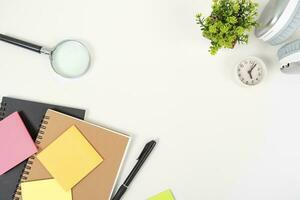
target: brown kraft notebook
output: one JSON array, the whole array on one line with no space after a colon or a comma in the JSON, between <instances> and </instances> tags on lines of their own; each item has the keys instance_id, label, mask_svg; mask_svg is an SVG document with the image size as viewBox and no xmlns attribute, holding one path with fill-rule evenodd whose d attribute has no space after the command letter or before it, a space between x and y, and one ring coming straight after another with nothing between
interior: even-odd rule
<instances>
[{"instance_id":1,"label":"brown kraft notebook","mask_svg":"<svg viewBox=\"0 0 300 200\"><path fill-rule=\"evenodd\" d=\"M49 109L46 114L38 135L36 142L38 148L38 152L40 152L44 149L71 126L75 125L89 142L102 157L104 161L92 171L76 185L72 189L73 200L87 200L91 199L108 200L111 198L113 188L115 184L118 175L130 141L130 137L126 135L92 124ZM37 156L32 156L28 161L21 181L24 182L38 180L53 178L46 169L36 157ZM15 197L15 199L21 199L22 193L18 192Z\"/></svg>"}]
</instances>

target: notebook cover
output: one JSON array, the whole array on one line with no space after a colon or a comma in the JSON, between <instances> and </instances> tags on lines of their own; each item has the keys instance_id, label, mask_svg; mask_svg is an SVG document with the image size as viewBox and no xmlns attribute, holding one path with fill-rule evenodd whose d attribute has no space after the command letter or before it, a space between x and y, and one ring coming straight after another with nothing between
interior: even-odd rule
<instances>
[{"instance_id":1,"label":"notebook cover","mask_svg":"<svg viewBox=\"0 0 300 200\"><path fill-rule=\"evenodd\" d=\"M2 175L37 152L37 149L34 142L31 137L24 124L17 111L13 113L1 121L0 122L0 175Z\"/></svg>"},{"instance_id":2,"label":"notebook cover","mask_svg":"<svg viewBox=\"0 0 300 200\"><path fill-rule=\"evenodd\" d=\"M31 135L31 137L35 140L37 136L41 123L45 113L46 113L47 109L52 109L84 120L85 111L84 110L66 107L48 104L40 103L24 100L7 97L3 97L0 110L0 120L6 117L14 112L18 111L27 129ZM0 176L0 200L12 200L17 187L21 176L25 166L27 162L25 161L17 166L11 170Z\"/></svg>"},{"instance_id":3,"label":"notebook cover","mask_svg":"<svg viewBox=\"0 0 300 200\"><path fill-rule=\"evenodd\" d=\"M100 154L104 161L98 166L75 186L72 189L72 194L73 200L85 200L90 199L109 200L121 166L127 150L128 145L130 141L130 137L126 135L74 118L49 109L45 116L45 126L42 126L36 143L40 152L44 149L58 137L62 134L69 128L74 125L78 128L78 129L95 149ZM34 156L28 160L28 166L29 170L25 170L29 173L23 174L28 178L24 181L30 181L53 178L37 158ZM16 195L19 199L22 195Z\"/></svg>"}]
</instances>

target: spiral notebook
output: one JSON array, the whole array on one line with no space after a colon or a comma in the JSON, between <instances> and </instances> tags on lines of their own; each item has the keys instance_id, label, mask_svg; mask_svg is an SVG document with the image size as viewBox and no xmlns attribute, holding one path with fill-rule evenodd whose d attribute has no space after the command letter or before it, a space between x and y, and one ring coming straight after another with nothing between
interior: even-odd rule
<instances>
[{"instance_id":1,"label":"spiral notebook","mask_svg":"<svg viewBox=\"0 0 300 200\"><path fill-rule=\"evenodd\" d=\"M39 150L38 153L44 150L50 144L54 141L68 129L75 125L78 129L100 155L103 159L103 162L99 165L85 177L76 185L72 189L72 196L73 200L91 200L95 199L104 200L109 200L118 175L130 141L130 137L124 134L99 126L69 116L52 110L48 110L44 118L43 124L40 129L36 142ZM34 156L28 160L21 182L49 179L53 178L40 161ZM22 190L15 195L15 199L22 199Z\"/></svg>"},{"instance_id":2,"label":"spiral notebook","mask_svg":"<svg viewBox=\"0 0 300 200\"><path fill-rule=\"evenodd\" d=\"M44 115L49 108L59 111L78 118L83 119L85 114L84 110L54 105L41 103L30 101L13 98L7 97L3 97L0 109L0 121L4 118L17 111L18 111L25 125L33 140L35 140L37 136L40 125ZM18 184L27 161L24 161L12 169L0 176L0 200L12 200L17 189Z\"/></svg>"}]
</instances>

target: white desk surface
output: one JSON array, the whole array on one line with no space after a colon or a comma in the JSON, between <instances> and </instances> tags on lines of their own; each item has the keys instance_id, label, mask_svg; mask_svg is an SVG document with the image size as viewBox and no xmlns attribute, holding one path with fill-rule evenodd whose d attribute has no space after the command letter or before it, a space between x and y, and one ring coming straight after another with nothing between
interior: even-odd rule
<instances>
[{"instance_id":1,"label":"white desk surface","mask_svg":"<svg viewBox=\"0 0 300 200\"><path fill-rule=\"evenodd\" d=\"M93 65L88 74L78 80L65 80L54 74L46 57L0 42L0 94L10 96L83 108L87 109L87 120L130 134L133 139L120 179L122 182L131 169L144 144L152 138L159 138L159 144L123 199L142 200L170 187L178 200L280 200L284 199L295 200L300 198L300 132L299 128L300 102L300 76L288 76L281 73L276 56L277 47L272 47L251 36L249 45L237 47L234 51L228 50L222 51L216 56L210 56L207 51L209 42L201 36L200 29L195 23L194 16L199 11L209 14L211 0L119 0L53 0L49 1L27 0L2 0L0 10L0 32L37 42L52 47L61 40L71 38L80 39L87 43L93 54ZM242 88L233 81L233 66L240 60L249 55L259 56L265 61L269 70L268 78L259 86L252 88ZM262 0L260 2L262 6L268 1Z\"/></svg>"}]
</instances>

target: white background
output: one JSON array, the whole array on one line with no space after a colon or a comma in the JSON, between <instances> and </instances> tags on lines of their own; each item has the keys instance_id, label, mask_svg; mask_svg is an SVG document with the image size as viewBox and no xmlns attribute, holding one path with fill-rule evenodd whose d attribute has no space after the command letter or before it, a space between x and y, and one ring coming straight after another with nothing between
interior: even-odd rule
<instances>
[{"instance_id":1,"label":"white background","mask_svg":"<svg viewBox=\"0 0 300 200\"><path fill-rule=\"evenodd\" d=\"M93 59L92 67L88 74L77 80L66 80L55 75L46 56L36 54L4 43L0 43L0 94L15 97L82 108L87 109L87 120L130 134L133 139L119 180L123 181L131 169L144 144L151 139L157 138L159 143L153 154L135 180L124 199L135 200L144 199L170 187L178 200L287 200L295 200L300 198L300 118L300 76L289 76L281 74L276 56L277 47L272 47L251 36L249 45L239 46L234 50L221 50L217 56L210 56L207 51L209 42L201 36L200 28L195 24L194 16L198 12L210 13L211 0L57 0L0 0L0 32L52 47L61 40L71 38L79 39L87 43L92 53ZM259 56L266 62L269 73L267 79L259 86L252 88L243 88L234 82L233 67L240 60L249 55ZM268 1L260 0L261 9Z\"/></svg>"}]
</instances>

